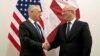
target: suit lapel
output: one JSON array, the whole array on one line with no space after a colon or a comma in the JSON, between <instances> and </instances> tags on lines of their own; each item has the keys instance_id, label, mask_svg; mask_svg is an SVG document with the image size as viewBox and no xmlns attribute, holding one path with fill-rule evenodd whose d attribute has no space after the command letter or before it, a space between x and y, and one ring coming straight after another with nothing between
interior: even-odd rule
<instances>
[{"instance_id":1,"label":"suit lapel","mask_svg":"<svg viewBox=\"0 0 100 56\"><path fill-rule=\"evenodd\" d=\"M27 24L25 24L29 27L32 32L33 33L34 33L39 37L39 35L34 25L28 20L27 19ZM39 39L40 39L41 38L39 38Z\"/></svg>"},{"instance_id":2,"label":"suit lapel","mask_svg":"<svg viewBox=\"0 0 100 56\"><path fill-rule=\"evenodd\" d=\"M73 37L73 33L74 35L78 28L78 21L76 19L69 33L68 39L69 37L70 39L72 35Z\"/></svg>"},{"instance_id":3,"label":"suit lapel","mask_svg":"<svg viewBox=\"0 0 100 56\"><path fill-rule=\"evenodd\" d=\"M62 40L66 41L67 40L66 35L66 28L67 24L65 23L61 26L60 30L61 28L61 32L60 32L62 36L63 37L65 38Z\"/></svg>"},{"instance_id":4,"label":"suit lapel","mask_svg":"<svg viewBox=\"0 0 100 56\"><path fill-rule=\"evenodd\" d=\"M28 27L32 30L36 32L38 32L34 29L36 29L32 23L28 20L27 23L28 21Z\"/></svg>"}]
</instances>

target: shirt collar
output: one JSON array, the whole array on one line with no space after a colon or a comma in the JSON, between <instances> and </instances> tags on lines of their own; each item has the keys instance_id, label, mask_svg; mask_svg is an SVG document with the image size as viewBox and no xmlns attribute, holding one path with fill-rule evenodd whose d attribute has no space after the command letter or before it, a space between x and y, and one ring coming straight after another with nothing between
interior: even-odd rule
<instances>
[{"instance_id":1,"label":"shirt collar","mask_svg":"<svg viewBox=\"0 0 100 56\"><path fill-rule=\"evenodd\" d=\"M76 19L76 18L75 18L69 22L71 22L72 25L75 21ZM67 21L67 23L68 23L68 22Z\"/></svg>"},{"instance_id":2,"label":"shirt collar","mask_svg":"<svg viewBox=\"0 0 100 56\"><path fill-rule=\"evenodd\" d=\"M28 19L33 25L35 21L30 18Z\"/></svg>"},{"instance_id":3,"label":"shirt collar","mask_svg":"<svg viewBox=\"0 0 100 56\"><path fill-rule=\"evenodd\" d=\"M75 18L74 18L71 22L72 25L75 21L77 19Z\"/></svg>"}]
</instances>

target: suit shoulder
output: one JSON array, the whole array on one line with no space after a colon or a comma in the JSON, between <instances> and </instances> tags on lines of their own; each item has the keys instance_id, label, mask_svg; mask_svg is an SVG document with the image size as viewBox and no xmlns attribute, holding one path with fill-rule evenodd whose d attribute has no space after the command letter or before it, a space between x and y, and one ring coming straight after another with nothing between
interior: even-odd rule
<instances>
[{"instance_id":1,"label":"suit shoulder","mask_svg":"<svg viewBox=\"0 0 100 56\"><path fill-rule=\"evenodd\" d=\"M87 22L83 21L78 21L78 23L83 24L89 24Z\"/></svg>"},{"instance_id":2,"label":"suit shoulder","mask_svg":"<svg viewBox=\"0 0 100 56\"><path fill-rule=\"evenodd\" d=\"M78 23L82 26L88 26L88 23L83 21L78 21Z\"/></svg>"},{"instance_id":3,"label":"suit shoulder","mask_svg":"<svg viewBox=\"0 0 100 56\"><path fill-rule=\"evenodd\" d=\"M19 25L27 24L28 20L24 21Z\"/></svg>"},{"instance_id":4,"label":"suit shoulder","mask_svg":"<svg viewBox=\"0 0 100 56\"><path fill-rule=\"evenodd\" d=\"M26 26L28 21L26 20L27 21L23 21L20 25L19 27L23 27Z\"/></svg>"}]
</instances>

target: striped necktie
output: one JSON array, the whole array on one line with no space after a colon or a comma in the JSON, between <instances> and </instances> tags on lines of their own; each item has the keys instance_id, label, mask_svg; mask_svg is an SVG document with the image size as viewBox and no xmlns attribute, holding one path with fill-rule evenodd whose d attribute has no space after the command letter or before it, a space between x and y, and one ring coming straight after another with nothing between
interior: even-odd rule
<instances>
[{"instance_id":1,"label":"striped necktie","mask_svg":"<svg viewBox=\"0 0 100 56\"><path fill-rule=\"evenodd\" d=\"M39 25L35 22L34 22L36 30L37 30L39 34L42 41L43 42L44 42L44 38L41 30Z\"/></svg>"},{"instance_id":2,"label":"striped necktie","mask_svg":"<svg viewBox=\"0 0 100 56\"><path fill-rule=\"evenodd\" d=\"M36 30L37 30L40 35L42 34L40 33L42 33L40 28L38 24L35 22L34 22Z\"/></svg>"}]
</instances>

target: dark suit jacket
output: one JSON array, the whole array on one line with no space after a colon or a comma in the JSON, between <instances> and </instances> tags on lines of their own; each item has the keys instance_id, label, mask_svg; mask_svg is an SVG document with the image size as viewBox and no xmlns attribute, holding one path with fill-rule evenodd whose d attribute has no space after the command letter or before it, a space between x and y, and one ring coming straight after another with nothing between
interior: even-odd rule
<instances>
[{"instance_id":1,"label":"dark suit jacket","mask_svg":"<svg viewBox=\"0 0 100 56\"><path fill-rule=\"evenodd\" d=\"M21 45L21 47L20 56L42 56L43 52L42 46L42 42L41 38L33 24L28 20L24 22L20 25L19 30L19 34ZM42 37L43 37L43 36L42 35Z\"/></svg>"},{"instance_id":2,"label":"dark suit jacket","mask_svg":"<svg viewBox=\"0 0 100 56\"><path fill-rule=\"evenodd\" d=\"M68 36L67 37L65 33L66 31L66 24L60 25L58 29L57 35L55 39L52 43L49 44L51 44L51 48L49 49L55 48L59 46L60 46L60 51L59 56L90 56L91 48L92 44L92 40L89 28L87 23L85 22L80 21L76 20L73 25Z\"/></svg>"}]
</instances>

